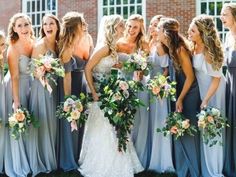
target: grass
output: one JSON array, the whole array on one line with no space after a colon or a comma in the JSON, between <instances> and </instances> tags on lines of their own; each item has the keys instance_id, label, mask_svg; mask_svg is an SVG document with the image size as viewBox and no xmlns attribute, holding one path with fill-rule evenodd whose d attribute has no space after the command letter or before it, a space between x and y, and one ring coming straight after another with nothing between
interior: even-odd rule
<instances>
[{"instance_id":1,"label":"grass","mask_svg":"<svg viewBox=\"0 0 236 177\"><path fill-rule=\"evenodd\" d=\"M49 174L40 174L35 177L84 177L79 174L79 173L75 171L67 172L55 171L57 172L53 172ZM140 173L134 176L135 177L178 177L173 173L167 173L159 174L155 172L150 171L147 171ZM7 177L4 175L0 175L0 177Z\"/></svg>"}]
</instances>

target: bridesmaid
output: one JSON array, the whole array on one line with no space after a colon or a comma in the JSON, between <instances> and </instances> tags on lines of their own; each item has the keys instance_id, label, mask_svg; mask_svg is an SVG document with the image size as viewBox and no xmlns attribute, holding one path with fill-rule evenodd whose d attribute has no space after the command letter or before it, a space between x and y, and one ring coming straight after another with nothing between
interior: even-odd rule
<instances>
[{"instance_id":1,"label":"bridesmaid","mask_svg":"<svg viewBox=\"0 0 236 177\"><path fill-rule=\"evenodd\" d=\"M236 3L225 3L221 11L221 20L225 28L229 29L229 31L226 36L226 41L224 46L225 52L225 58L227 67L226 78L226 116L228 120L227 120L230 127L226 129L226 138L224 148L225 146L225 153L224 166L223 171L225 176L230 177L236 177L236 128L235 130L236 124L236 114L235 110L236 100L236 89L235 91L236 85L236 30Z\"/></svg>"},{"instance_id":2,"label":"bridesmaid","mask_svg":"<svg viewBox=\"0 0 236 177\"><path fill-rule=\"evenodd\" d=\"M62 61L64 65L65 71L65 76L63 80L64 94L60 94L67 96L72 94L72 83L73 79L72 77L72 72L79 68L77 65L76 60L73 56L74 51L77 44L84 34L84 24L86 27L86 23L84 19L82 14L77 12L67 12L62 19L62 30L59 42L59 49L60 53L59 56ZM76 151L73 146L74 145L73 141L73 135L79 132L71 132L71 128L69 123L65 120L60 120L60 136L59 145L60 149L59 156L59 167L65 171L74 170L78 168L76 155L77 157L78 153L74 152ZM60 101L63 101L63 98L61 96ZM78 85L82 85L82 83L78 83ZM82 134L78 136L83 136Z\"/></svg>"},{"instance_id":3,"label":"bridesmaid","mask_svg":"<svg viewBox=\"0 0 236 177\"><path fill-rule=\"evenodd\" d=\"M195 78L191 62L191 53L184 38L179 34L179 28L180 26L178 21L172 18L162 18L158 25L157 32L158 39L162 44L168 48L168 53L174 66L176 82L177 82L177 92L176 111L181 112L185 115L185 117L189 118L191 123L197 126L197 121L196 114L199 110L200 105L198 99L199 101L199 91L197 82ZM174 142L174 156L176 172L179 177L200 177L200 159L199 140L199 136L196 132L195 136L185 135Z\"/></svg>"},{"instance_id":4,"label":"bridesmaid","mask_svg":"<svg viewBox=\"0 0 236 177\"><path fill-rule=\"evenodd\" d=\"M87 88L87 83L85 78L84 71L85 67L94 48L93 41L91 36L88 32L88 24L84 21L82 24L83 32L84 30L84 35L80 38L78 40L75 45L75 47L73 53L73 57L75 60L77 65L77 69L73 70L71 73L71 79L72 77L71 86L71 91L72 95L74 95L79 96L81 92L86 94ZM78 128L78 132L73 132L73 146L75 159L79 159L82 141L83 135L84 127Z\"/></svg>"},{"instance_id":5,"label":"bridesmaid","mask_svg":"<svg viewBox=\"0 0 236 177\"><path fill-rule=\"evenodd\" d=\"M35 117L39 120L40 126L37 132L34 128L31 133L31 137L34 135L33 139L35 140L35 151L30 153L29 158L30 163L32 172L34 176L40 172L48 173L53 170L56 170L57 166L56 151L55 153L56 143L56 139L57 121L55 113L56 112L57 94L57 86L53 83L49 83L52 88L51 94L47 89L44 88L35 72L34 76L34 81L32 82L30 102L30 109L33 113ZM46 55L51 56L56 59L58 55L57 42L59 39L60 28L60 24L58 18L51 14L47 14L43 17L40 32L40 38L38 42L34 46L32 54L32 58L38 59L42 55ZM32 151L32 147L29 147L28 151Z\"/></svg>"},{"instance_id":6,"label":"bridesmaid","mask_svg":"<svg viewBox=\"0 0 236 177\"><path fill-rule=\"evenodd\" d=\"M195 70L195 74L199 85L200 95L202 101L201 105L201 109L207 106L215 107L220 109L224 114L225 106L225 82L222 71L223 55L223 51L219 37L212 17L205 15L201 15L194 18L191 23L188 32L189 39L193 42L193 66ZM201 152L201 162L202 176L205 177L211 176L212 177L220 177L225 176L222 174L223 166L223 146L218 144L210 147L204 143L201 138L200 148ZM222 137L218 139L223 142L223 138Z\"/></svg>"},{"instance_id":7,"label":"bridesmaid","mask_svg":"<svg viewBox=\"0 0 236 177\"><path fill-rule=\"evenodd\" d=\"M138 14L134 14L129 17L126 23L126 27L124 37L120 39L117 43L117 49L119 57L119 59L121 62L128 59L129 55L126 54L132 54L136 52L138 52L139 49L149 53L148 44L145 39L145 35L144 20L142 16ZM149 119L148 121L149 114L147 110L148 105L149 101L149 96L147 92L148 91L140 91L138 94L138 98L142 100L145 105L145 107L139 107L137 110L135 118L133 131L132 133L132 137L136 151L141 162L143 167L146 168L148 167L149 150L148 129ZM143 83L144 85L146 82L146 77L142 78L142 74L136 71L134 74L141 75L139 76ZM127 79L132 79L129 74L126 74Z\"/></svg>"},{"instance_id":8,"label":"bridesmaid","mask_svg":"<svg viewBox=\"0 0 236 177\"><path fill-rule=\"evenodd\" d=\"M172 159L171 140L171 136L164 137L164 135L156 132L156 128L161 128L165 125L165 121L169 111L169 103L167 99L161 99L153 98L154 100L150 102L150 121L149 125L150 141L151 147L149 169L157 172L162 173L166 171L174 171ZM157 40L157 26L160 20L164 16L160 15L156 15L151 19L149 27L149 40L150 56L152 65L152 69L150 73L150 80L159 73L160 73L166 76L168 75L168 65L169 57L164 48L162 43Z\"/></svg>"},{"instance_id":9,"label":"bridesmaid","mask_svg":"<svg viewBox=\"0 0 236 177\"><path fill-rule=\"evenodd\" d=\"M6 88L8 92L6 94L7 102L6 100L8 114L12 113L12 106L14 111L21 106L29 110L30 87L32 79L30 75L30 59L33 47L34 42L34 38L31 20L28 16L22 13L16 13L10 20L9 27L8 25L9 46L7 50L7 57L9 66L10 76L8 75L6 78ZM11 135L7 134L5 139L6 143L5 152L6 157L5 160L5 171L7 175L12 177L19 176L26 176L30 173L30 169L27 155L25 149L25 144L21 136L19 140L12 139Z\"/></svg>"},{"instance_id":10,"label":"bridesmaid","mask_svg":"<svg viewBox=\"0 0 236 177\"><path fill-rule=\"evenodd\" d=\"M4 153L3 153L5 149L4 148L5 145L4 140L6 129L4 125L5 125L6 121L6 116L5 97L5 92L4 75L4 56L3 56L5 48L5 35L3 31L0 31L0 153L0 174L4 173L3 172L4 164Z\"/></svg>"}]
</instances>

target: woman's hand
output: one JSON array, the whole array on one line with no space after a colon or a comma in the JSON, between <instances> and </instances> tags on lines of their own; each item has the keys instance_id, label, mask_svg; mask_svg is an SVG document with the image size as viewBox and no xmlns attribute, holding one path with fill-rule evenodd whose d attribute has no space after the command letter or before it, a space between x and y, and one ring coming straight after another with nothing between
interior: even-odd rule
<instances>
[{"instance_id":1,"label":"woman's hand","mask_svg":"<svg viewBox=\"0 0 236 177\"><path fill-rule=\"evenodd\" d=\"M120 62L117 63L111 67L115 68L120 69L123 67L123 64Z\"/></svg>"},{"instance_id":2,"label":"woman's hand","mask_svg":"<svg viewBox=\"0 0 236 177\"><path fill-rule=\"evenodd\" d=\"M137 81L141 81L143 78L143 71L134 71L134 75L132 76L134 76L134 80Z\"/></svg>"},{"instance_id":3,"label":"woman's hand","mask_svg":"<svg viewBox=\"0 0 236 177\"><path fill-rule=\"evenodd\" d=\"M12 109L13 107L14 112L16 112L16 110L20 107L20 103L18 102L13 102Z\"/></svg>"},{"instance_id":4,"label":"woman's hand","mask_svg":"<svg viewBox=\"0 0 236 177\"><path fill-rule=\"evenodd\" d=\"M182 99L178 99L176 102L176 111L178 112L182 112L183 110L183 103Z\"/></svg>"},{"instance_id":5,"label":"woman's hand","mask_svg":"<svg viewBox=\"0 0 236 177\"><path fill-rule=\"evenodd\" d=\"M99 97L95 91L93 94L92 92L92 96L94 101L98 101L99 99Z\"/></svg>"},{"instance_id":6,"label":"woman's hand","mask_svg":"<svg viewBox=\"0 0 236 177\"><path fill-rule=\"evenodd\" d=\"M201 109L205 109L203 108L207 107L208 103L208 100L204 99L201 104L200 107Z\"/></svg>"}]
</instances>

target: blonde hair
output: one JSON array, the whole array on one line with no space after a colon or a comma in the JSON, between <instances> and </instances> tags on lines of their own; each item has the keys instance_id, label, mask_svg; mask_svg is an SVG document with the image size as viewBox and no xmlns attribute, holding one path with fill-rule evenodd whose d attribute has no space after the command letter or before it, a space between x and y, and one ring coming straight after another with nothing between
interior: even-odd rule
<instances>
[{"instance_id":1,"label":"blonde hair","mask_svg":"<svg viewBox=\"0 0 236 177\"><path fill-rule=\"evenodd\" d=\"M123 21L123 20L122 16L118 15L111 15L106 17L104 25L106 26L104 26L105 36L105 45L109 45L108 46L110 50L110 53L111 57L116 58L117 58L116 46L116 42L115 35L117 31L116 30L117 25L121 22Z\"/></svg>"},{"instance_id":2,"label":"blonde hair","mask_svg":"<svg viewBox=\"0 0 236 177\"><path fill-rule=\"evenodd\" d=\"M166 16L162 15L155 15L155 17L154 15L150 21L151 24L152 21L156 21L156 20L160 22L161 18L164 18ZM149 43L152 39L152 35L151 37L149 30L147 36L147 40Z\"/></svg>"},{"instance_id":3,"label":"blonde hair","mask_svg":"<svg viewBox=\"0 0 236 177\"><path fill-rule=\"evenodd\" d=\"M180 26L179 22L175 19L171 18L161 18L160 24L158 25L163 27L163 31L165 36L167 40L167 43L168 53L173 61L174 66L177 71L178 71L181 69L181 65L179 55L179 53L178 53L181 49L182 46L187 52L190 57L191 57L191 53L186 39L180 34L179 33Z\"/></svg>"},{"instance_id":4,"label":"blonde hair","mask_svg":"<svg viewBox=\"0 0 236 177\"><path fill-rule=\"evenodd\" d=\"M73 43L75 38L78 34L78 24L81 31L82 29L82 23L83 15L82 13L74 12L67 12L62 19L62 27L59 41L58 45L60 53L59 56L60 57L67 48L71 47Z\"/></svg>"},{"instance_id":5,"label":"blonde hair","mask_svg":"<svg viewBox=\"0 0 236 177\"><path fill-rule=\"evenodd\" d=\"M18 34L15 32L13 28L14 28L17 20L21 18L23 18L27 20L31 27L30 37L33 39L34 39L34 34L32 26L32 24L31 20L29 16L23 13L18 13L14 15L13 15L10 20L10 22L8 26L8 34L9 42L11 43L15 43L19 38Z\"/></svg>"},{"instance_id":6,"label":"blonde hair","mask_svg":"<svg viewBox=\"0 0 236 177\"><path fill-rule=\"evenodd\" d=\"M141 48L142 50L143 44L144 43L146 42L145 37L146 39L145 35L145 31L144 20L142 16L138 14L134 14L130 16L127 20L126 24L127 26L128 22L133 20L134 21L138 21L140 24L140 31L136 39L136 44L138 49ZM128 35L128 30L126 27L125 34L124 36L127 37Z\"/></svg>"},{"instance_id":7,"label":"blonde hair","mask_svg":"<svg viewBox=\"0 0 236 177\"><path fill-rule=\"evenodd\" d=\"M204 44L204 54L206 54L210 59L212 67L214 70L218 70L221 68L223 61L223 51L219 36L212 17L207 15L199 15L192 20L192 23L196 25L200 34L200 36Z\"/></svg>"},{"instance_id":8,"label":"blonde hair","mask_svg":"<svg viewBox=\"0 0 236 177\"><path fill-rule=\"evenodd\" d=\"M3 68L4 64L4 58L0 58L0 72ZM0 30L0 40L4 38L5 38L5 34L4 31ZM2 54L3 53L0 54L1 56Z\"/></svg>"}]
</instances>

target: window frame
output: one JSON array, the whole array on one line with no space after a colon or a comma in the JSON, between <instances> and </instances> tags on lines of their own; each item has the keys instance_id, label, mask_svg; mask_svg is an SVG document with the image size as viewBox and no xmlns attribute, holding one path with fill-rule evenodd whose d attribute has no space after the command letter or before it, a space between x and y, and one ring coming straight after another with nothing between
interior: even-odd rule
<instances>
[{"instance_id":1,"label":"window frame","mask_svg":"<svg viewBox=\"0 0 236 177\"><path fill-rule=\"evenodd\" d=\"M26 14L30 17L32 21L32 26L34 30L36 38L37 36L38 38L40 29L43 16L43 14L50 13L52 13L56 15L57 17L58 13L58 0L27 0L22 0L22 12ZM27 11L27 5L28 1L30 4L30 12ZM35 10L33 13L32 9L32 5L34 1L35 5ZM42 10L42 7L43 1L45 1L45 10ZM55 9L52 9L52 5L53 1L55 1ZM50 10L47 9L47 3L50 2ZM38 25L37 22L37 17L38 13L40 16ZM38 9L37 2L39 1L40 5L39 10L36 9ZM34 18L33 20L33 16L34 14ZM33 23L34 21L35 23L34 25Z\"/></svg>"}]
</instances>

